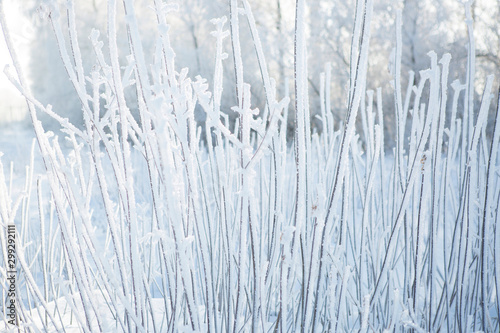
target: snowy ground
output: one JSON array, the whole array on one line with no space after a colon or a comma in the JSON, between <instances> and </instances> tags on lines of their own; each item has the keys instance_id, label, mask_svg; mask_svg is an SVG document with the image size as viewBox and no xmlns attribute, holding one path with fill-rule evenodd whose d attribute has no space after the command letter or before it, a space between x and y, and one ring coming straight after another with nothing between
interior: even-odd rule
<instances>
[{"instance_id":1,"label":"snowy ground","mask_svg":"<svg viewBox=\"0 0 500 333\"><path fill-rule=\"evenodd\" d=\"M0 126L0 150L3 154L2 159L2 163L4 164L4 168L9 167L10 162L14 162L15 173L19 174L20 170L25 168L30 162L30 154L32 143L35 137L33 130L30 124L17 122L13 122ZM39 159L38 149L35 149L36 158ZM35 163L40 167L41 167L40 163Z\"/></svg>"}]
</instances>

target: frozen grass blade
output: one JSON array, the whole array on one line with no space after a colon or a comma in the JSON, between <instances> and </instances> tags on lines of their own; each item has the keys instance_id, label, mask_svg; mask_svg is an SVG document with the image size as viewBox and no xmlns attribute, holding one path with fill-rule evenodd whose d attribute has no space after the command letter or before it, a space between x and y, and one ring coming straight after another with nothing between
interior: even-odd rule
<instances>
[{"instance_id":1,"label":"frozen grass blade","mask_svg":"<svg viewBox=\"0 0 500 333\"><path fill-rule=\"evenodd\" d=\"M42 159L34 151L20 187L12 167L9 182L0 171L1 263L5 262L5 225L15 223L19 228L19 320L40 330L64 332L70 324L82 331L168 332L313 331L426 331L495 330L499 328L498 273L500 233L495 223L500 215L494 208L499 201L498 160L499 128L496 120L492 137L486 131L494 78L486 77L481 104L475 99L475 51L469 1L465 5L469 42L466 76L448 85L452 57L429 52L430 68L417 73L409 72L404 92L402 12L397 13L391 71L393 75L392 106L381 88L371 87L367 75L370 58L370 31L374 4L369 0L357 0L349 59L346 116L344 123L336 126L330 98L337 74L328 63L319 78L319 134L311 129L308 86L317 79L308 77L308 1L295 1L294 87L295 135L292 148L287 138L290 99L284 64L279 62L281 83L272 77L274 63L268 59L259 19L247 0L231 0L227 7L228 18L213 19L214 81L176 67L169 15L178 8L161 0L152 1L156 43L151 55L143 35L141 10L132 0L123 1L124 18L116 0L107 1L106 32L92 31L90 37L96 63L84 57L76 2L67 0L64 12L55 1L45 1L42 12L50 20L64 67L81 104L84 126L79 129L31 94L16 57L2 11L0 20L17 74L7 68L8 78L26 98ZM247 41L256 53L255 68L264 88L260 95L249 84L252 68L243 67ZM57 137L43 129L36 112L46 113L61 126ZM383 122L385 114L395 114L395 138L389 138ZM231 51L235 82L225 80L226 62ZM124 53L119 44L121 25L127 28L128 48ZM228 85L236 99L233 107L226 105ZM384 145L396 139L392 154ZM194 118L197 111L206 113L206 120ZM37 175L37 162L44 165L43 175ZM265 101L258 110L251 99ZM362 133L355 133L359 113ZM236 119L225 112L231 107ZM0 305L5 318L5 299Z\"/></svg>"}]
</instances>

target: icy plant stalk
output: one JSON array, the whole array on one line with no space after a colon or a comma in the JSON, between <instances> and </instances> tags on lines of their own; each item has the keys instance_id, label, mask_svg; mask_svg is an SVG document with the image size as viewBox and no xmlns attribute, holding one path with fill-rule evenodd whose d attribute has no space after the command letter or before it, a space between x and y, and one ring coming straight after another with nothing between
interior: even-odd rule
<instances>
[{"instance_id":1,"label":"icy plant stalk","mask_svg":"<svg viewBox=\"0 0 500 333\"><path fill-rule=\"evenodd\" d=\"M68 0L64 11L53 1L45 1L42 13L50 21L69 80L81 102L84 128L78 128L32 96L23 77L1 11L0 22L18 74L6 69L6 74L26 98L45 170L35 185L34 158L26 172L26 182L17 194L0 169L0 223L18 223L22 243L18 254L22 284L20 316L23 322L45 331L60 331L71 323L83 331L177 332L182 331L232 332L247 331L389 331L405 329L419 331L499 330L498 272L500 231L495 225L500 183L497 179L499 134L498 119L491 138L486 133L493 78L487 77L481 104L474 101L474 47L471 29L467 75L452 83L453 98L448 83L450 56L429 52L429 69L408 73L408 85L403 92L401 14L397 15L393 75L393 106L384 111L383 89L372 90L367 78L372 1L357 1L350 58L350 83L345 93L348 101L345 124L335 131L330 100L331 83L336 77L327 63L320 79L322 133L311 132L308 81L307 60L306 0L296 0L294 76L295 146L287 147L287 124L290 100L287 82L274 82L249 0L228 2L229 28L225 17L213 19L214 71L211 81L176 66L170 38L169 14L177 8L160 0L151 1L157 22L154 51L150 58L140 32L141 18L131 0L122 2L126 15L121 17L118 1L108 0L106 34L93 30L90 37L96 61L81 56L77 4ZM252 102L252 88L245 80L242 49L244 28L250 35L262 80L264 107L259 111ZM395 112L397 130L394 153L384 150L384 113ZM61 125L61 137L44 131L36 112L46 113ZM236 83L225 91L224 67L231 51ZM223 102L229 93L235 95L235 121L229 119ZM121 23L127 28L129 45L125 53L117 46ZM196 124L194 113L197 107L206 113L206 120ZM355 130L359 111L365 142ZM284 96L277 97L276 88L283 85ZM470 3L466 3L466 15L470 20ZM6 261L2 245L0 261ZM34 214L30 202L37 202ZM446 109L450 95L451 110Z\"/></svg>"}]
</instances>

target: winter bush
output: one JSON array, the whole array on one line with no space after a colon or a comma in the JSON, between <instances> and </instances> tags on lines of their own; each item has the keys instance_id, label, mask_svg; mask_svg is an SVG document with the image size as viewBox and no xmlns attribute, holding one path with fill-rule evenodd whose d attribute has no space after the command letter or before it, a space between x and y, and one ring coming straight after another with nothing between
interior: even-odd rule
<instances>
[{"instance_id":1,"label":"winter bush","mask_svg":"<svg viewBox=\"0 0 500 333\"><path fill-rule=\"evenodd\" d=\"M419 71L428 68L427 52L433 49L441 53L450 53L453 58L449 71L450 80L463 79L467 64L467 28L463 21L463 4L455 0L407 0L403 1L379 0L374 4L371 26L372 32L367 80L369 89L382 88L383 110L393 110L393 90L390 85L392 66L388 64L393 46L394 25L397 9L402 10L402 56L401 69L402 85L407 87L409 70L415 72L415 80L420 81ZM356 0L314 0L306 6L305 29L308 52L308 85L312 128L320 133L323 129L320 119L321 97L320 76L328 62L332 72L328 87L329 107L337 124L345 118L347 100L346 87L350 79L350 50L356 5ZM78 128L83 128L83 119L78 96L70 84L58 50L51 23L39 9L40 0L23 0L22 7L33 23L31 29L34 36L30 53L32 60L26 71L31 79L32 92L42 104L51 104L58 114L68 118ZM228 0L177 0L178 11L167 19L171 28L170 41L176 55L177 68L189 67L191 78L200 75L213 83L215 44L210 33L212 29L211 18L228 15ZM251 4L270 76L276 80L278 96L285 96L285 78L293 78L295 0L252 0ZM500 74L499 52L500 38L498 26L500 11L500 3L492 1L474 1L471 10L473 19L476 50L476 98L480 98L487 74ZM88 37L93 28L106 32L106 0L76 1L73 6L78 18L75 23L85 71L90 71L95 61L95 53ZM158 34L154 12L150 7L150 0L134 0L146 62L151 64ZM253 105L263 111L266 102L257 58L252 43L241 43L245 80L251 87ZM233 123L237 116L230 108L237 104L233 56L223 62L223 91L220 106ZM118 53L125 55L130 53L122 6L117 6L117 28L120 32L117 37ZM394 148L395 120L392 112L385 112L385 148ZM252 36L246 19L242 16L240 33L242 40L251 40ZM133 88L124 92L134 116L136 98ZM61 22L67 21L66 0L56 0L59 5ZM58 123L40 115L46 129L57 130ZM294 112L289 112L289 140L293 140ZM62 23L61 31L68 39L69 27ZM230 51L231 41L226 37L223 48ZM365 141L359 119L357 125L361 140ZM493 126L487 126L487 134L492 135ZM428 98L426 88L423 93L423 99ZM106 43L103 47L104 54L108 53ZM126 59L122 57L120 65L126 64ZM495 113L492 107L490 117ZM290 97L294 98L292 89Z\"/></svg>"},{"instance_id":2,"label":"winter bush","mask_svg":"<svg viewBox=\"0 0 500 333\"><path fill-rule=\"evenodd\" d=\"M213 20L214 70L211 83L201 76L189 77L187 68L179 69L171 46L168 19L175 7L158 0L151 1L157 22L155 48L145 49L133 0L123 0L125 15L119 18L116 0L107 0L105 29L89 33L95 60L82 58L73 1L67 0L67 36L63 31L59 8L50 0L41 9L52 25L63 65L81 105L84 127L78 128L33 96L23 76L1 11L1 24L16 65L4 72L25 96L45 173L34 180L34 157L27 170L25 190L16 196L0 162L0 239L4 243L7 224L18 225L18 324L25 331L136 331L140 332L241 331L307 332L338 331L499 331L500 307L498 295L500 254L498 157L499 121L487 118L492 100L493 76L487 76L481 101L475 100L475 53L469 1L464 6L469 34L466 76L449 84L450 55L428 52L428 68L417 75L409 72L408 86L401 86L402 38L401 12L397 15L392 63L394 106L387 111L382 100L382 89L367 90L373 1L357 1L350 53L346 116L341 124L334 123L330 102L331 67L327 65L319 80L321 135L311 129L305 25L305 0L296 1L293 101L286 82L277 82L271 77L249 0L229 0L228 15ZM243 46L251 45L257 55L265 106L260 110L255 107L243 64ZM238 115L234 125L223 112L224 62L233 57L236 101L231 110ZM384 115L391 111L395 119L396 143L392 153L384 151ZM58 121L63 138L45 130L38 114L45 114ZM294 145L287 145L287 124L289 104L295 112ZM125 24L130 49L125 54L118 46L120 19ZM207 114L200 127L194 116L197 106ZM486 136L486 124L494 121L494 135ZM2 242L2 272L5 276L6 248ZM4 318L8 300L4 292L1 299ZM241 31L248 28L251 38L241 38ZM362 132L356 132L356 119L361 119Z\"/></svg>"}]
</instances>

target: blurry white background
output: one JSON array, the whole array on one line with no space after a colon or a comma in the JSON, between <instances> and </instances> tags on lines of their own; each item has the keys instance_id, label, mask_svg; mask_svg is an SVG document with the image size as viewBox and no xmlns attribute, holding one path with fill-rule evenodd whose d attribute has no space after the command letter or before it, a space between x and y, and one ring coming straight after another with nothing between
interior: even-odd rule
<instances>
[{"instance_id":1,"label":"blurry white background","mask_svg":"<svg viewBox=\"0 0 500 333\"><path fill-rule=\"evenodd\" d=\"M12 61L4 39L3 32L0 27L1 38L0 39L0 125L4 125L11 122L23 120L26 116L26 105L24 99L18 91L10 82L4 73L4 69L6 65L12 65ZM6 20L10 29L11 37L19 54L19 59L25 71L28 67L29 63L29 47L32 36L34 35L33 26L27 18L21 12L20 7L22 2L18 1L3 1L4 10L6 14Z\"/></svg>"}]
</instances>

